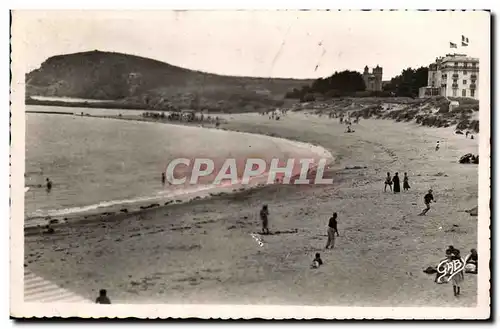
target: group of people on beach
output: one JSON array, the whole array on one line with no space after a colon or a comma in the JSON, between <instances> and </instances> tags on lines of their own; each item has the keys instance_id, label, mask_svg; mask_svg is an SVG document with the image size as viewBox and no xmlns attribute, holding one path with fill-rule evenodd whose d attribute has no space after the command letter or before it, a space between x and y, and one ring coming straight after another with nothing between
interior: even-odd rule
<instances>
[{"instance_id":1,"label":"group of people on beach","mask_svg":"<svg viewBox=\"0 0 500 329\"><path fill-rule=\"evenodd\" d=\"M392 178L390 172L387 172L387 174L386 178L384 182L384 191L385 193L388 186L390 188L389 189L395 193L399 193L401 192L400 185L400 178L398 173L396 172L394 176ZM408 191L410 189L409 180L407 173L405 171L403 179L403 189L404 191ZM394 189L393 187L394 184Z\"/></svg>"},{"instance_id":2,"label":"group of people on beach","mask_svg":"<svg viewBox=\"0 0 500 329\"><path fill-rule=\"evenodd\" d=\"M478 260L478 254L476 249L471 249L469 254L463 260L460 254L460 250L450 245L445 252L445 258L439 262L442 264L460 264L458 267L453 265L439 269L433 269L436 273L435 282L439 284L451 281L453 287L454 297L459 297L461 290L461 284L464 280L464 273L470 273L477 274ZM452 271L442 272L447 269L453 269Z\"/></svg>"},{"instance_id":3,"label":"group of people on beach","mask_svg":"<svg viewBox=\"0 0 500 329\"><path fill-rule=\"evenodd\" d=\"M269 120L280 120L281 117L287 115L288 109L274 109L276 110L272 110L261 112L261 115L267 115L269 116Z\"/></svg>"},{"instance_id":4,"label":"group of people on beach","mask_svg":"<svg viewBox=\"0 0 500 329\"><path fill-rule=\"evenodd\" d=\"M397 172L392 178L390 172L387 172L386 178L384 182L384 192L386 192L387 187L395 193L400 193L400 178ZM435 201L433 194L433 190L429 188L428 193L424 195L424 201L425 207L419 215L420 216L424 216L430 209L430 204ZM406 191L410 190L409 179L407 174L405 171L403 181L403 190Z\"/></svg>"},{"instance_id":5,"label":"group of people on beach","mask_svg":"<svg viewBox=\"0 0 500 329\"><path fill-rule=\"evenodd\" d=\"M335 235L339 236L338 225L337 220L338 216L337 212L334 212L331 218L330 216L328 223L327 232L328 239L326 244L325 249L333 249L335 245ZM270 234L269 227L269 209L267 204L263 205L260 211L260 217L262 225L262 229L261 233L264 235Z\"/></svg>"}]
</instances>

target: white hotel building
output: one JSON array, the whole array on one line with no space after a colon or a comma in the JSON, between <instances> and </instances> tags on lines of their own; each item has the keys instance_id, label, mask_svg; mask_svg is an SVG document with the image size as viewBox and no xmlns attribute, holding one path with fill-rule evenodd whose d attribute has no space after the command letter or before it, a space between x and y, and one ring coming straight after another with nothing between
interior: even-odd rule
<instances>
[{"instance_id":1,"label":"white hotel building","mask_svg":"<svg viewBox=\"0 0 500 329\"><path fill-rule=\"evenodd\" d=\"M479 64L479 59L470 57L463 54L448 54L444 57L436 58L435 63L429 65L428 78L428 86L420 88L419 93L419 97L445 96L450 97L465 97L478 99L478 86Z\"/></svg>"}]
</instances>

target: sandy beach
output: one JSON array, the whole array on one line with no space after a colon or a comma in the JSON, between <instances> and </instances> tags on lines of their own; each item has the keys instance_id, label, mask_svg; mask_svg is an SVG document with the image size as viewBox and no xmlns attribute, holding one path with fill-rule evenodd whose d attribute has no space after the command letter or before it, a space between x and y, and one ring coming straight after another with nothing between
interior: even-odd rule
<instances>
[{"instance_id":1,"label":"sandy beach","mask_svg":"<svg viewBox=\"0 0 500 329\"><path fill-rule=\"evenodd\" d=\"M433 276L421 272L428 266L437 265L448 245L454 245L465 256L471 248L477 248L477 219L464 211L477 206L478 190L478 165L458 164L459 157L466 153L478 153L478 138L472 140L456 134L452 128L430 128L411 123L398 123L388 120L362 120L351 134L344 133L346 127L336 120L298 113L292 113L278 122L256 114L231 115L223 129L275 136L322 146L334 155L335 163L330 173L334 178L334 185L274 185L222 196L154 208L134 213L97 217L84 221L73 219L57 227L54 234L25 234L25 268L87 298L95 298L99 289L105 288L113 302L138 303L283 304L345 306L475 306L477 291L476 275L466 274L461 296L455 298L450 284L436 285ZM385 172L408 172L411 190L397 194L383 191ZM269 204L271 236L262 236L264 246L259 246L251 235L260 231L259 210L262 204ZM328 218L337 211L340 235L333 250L324 250ZM423 207L423 197L429 188L433 189L436 202L426 216L418 216ZM309 267L316 251L321 253L324 265L315 270ZM437 152L433 149L438 139L442 148Z\"/></svg>"}]
</instances>

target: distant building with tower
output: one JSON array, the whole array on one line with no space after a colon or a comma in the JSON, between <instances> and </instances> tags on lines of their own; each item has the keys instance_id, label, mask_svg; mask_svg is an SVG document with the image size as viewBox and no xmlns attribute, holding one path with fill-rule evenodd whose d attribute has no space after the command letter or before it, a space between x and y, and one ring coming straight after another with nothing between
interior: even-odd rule
<instances>
[{"instance_id":1,"label":"distant building with tower","mask_svg":"<svg viewBox=\"0 0 500 329\"><path fill-rule=\"evenodd\" d=\"M375 68L374 67L372 71L370 74L368 66L365 66L363 73L363 77L367 91L382 91L382 83L383 69L377 65Z\"/></svg>"},{"instance_id":2,"label":"distant building with tower","mask_svg":"<svg viewBox=\"0 0 500 329\"><path fill-rule=\"evenodd\" d=\"M420 88L419 93L420 98L436 96L455 97L464 97L478 99L479 59L470 57L464 54L447 54L446 56L436 58L435 62L429 65L428 78L428 86Z\"/></svg>"}]
</instances>

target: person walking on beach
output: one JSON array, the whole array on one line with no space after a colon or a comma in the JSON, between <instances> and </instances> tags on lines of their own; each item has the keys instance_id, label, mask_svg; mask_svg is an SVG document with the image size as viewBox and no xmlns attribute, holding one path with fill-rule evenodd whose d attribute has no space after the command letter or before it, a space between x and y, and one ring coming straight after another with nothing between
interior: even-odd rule
<instances>
[{"instance_id":1,"label":"person walking on beach","mask_svg":"<svg viewBox=\"0 0 500 329\"><path fill-rule=\"evenodd\" d=\"M400 179L397 172L395 175L392 180L393 184L394 184L394 188L393 189L394 193L399 193L400 191Z\"/></svg>"},{"instance_id":2,"label":"person walking on beach","mask_svg":"<svg viewBox=\"0 0 500 329\"><path fill-rule=\"evenodd\" d=\"M335 235L336 233L338 237L340 235L339 234L337 226L337 218L338 216L336 212L334 212L332 217L329 220L327 231L328 237L327 243L325 249L329 249L329 247L334 248L335 242Z\"/></svg>"},{"instance_id":3,"label":"person walking on beach","mask_svg":"<svg viewBox=\"0 0 500 329\"><path fill-rule=\"evenodd\" d=\"M408 191L410 189L409 180L409 179L406 172L404 173L403 186L404 191Z\"/></svg>"},{"instance_id":4,"label":"person walking on beach","mask_svg":"<svg viewBox=\"0 0 500 329\"><path fill-rule=\"evenodd\" d=\"M46 188L47 192L50 192L52 188L52 181L48 178L46 178Z\"/></svg>"},{"instance_id":5,"label":"person walking on beach","mask_svg":"<svg viewBox=\"0 0 500 329\"><path fill-rule=\"evenodd\" d=\"M430 210L430 203L434 201L435 203L434 198L432 192L433 192L431 188L426 195L424 197L424 202L426 206L427 207L423 210L422 211L420 215L422 216L427 214L426 213Z\"/></svg>"},{"instance_id":6,"label":"person walking on beach","mask_svg":"<svg viewBox=\"0 0 500 329\"><path fill-rule=\"evenodd\" d=\"M165 185L166 180L166 176L165 172L162 172L161 178L163 186L164 185Z\"/></svg>"},{"instance_id":7,"label":"person walking on beach","mask_svg":"<svg viewBox=\"0 0 500 329\"><path fill-rule=\"evenodd\" d=\"M387 176L385 180L384 187L384 192L386 192L386 189L388 185L392 193L392 180L389 172L387 172Z\"/></svg>"},{"instance_id":8,"label":"person walking on beach","mask_svg":"<svg viewBox=\"0 0 500 329\"><path fill-rule=\"evenodd\" d=\"M107 296L107 292L105 289L101 289L99 292L99 296L96 299L95 303L98 304L111 304L111 302L109 298Z\"/></svg>"},{"instance_id":9,"label":"person walking on beach","mask_svg":"<svg viewBox=\"0 0 500 329\"><path fill-rule=\"evenodd\" d=\"M438 151L440 147L439 141L438 140L435 147L435 151Z\"/></svg>"},{"instance_id":10,"label":"person walking on beach","mask_svg":"<svg viewBox=\"0 0 500 329\"><path fill-rule=\"evenodd\" d=\"M269 214L268 205L264 205L261 210L260 213L260 218L262 222L262 233L265 234L269 234L268 223L268 218Z\"/></svg>"}]
</instances>

